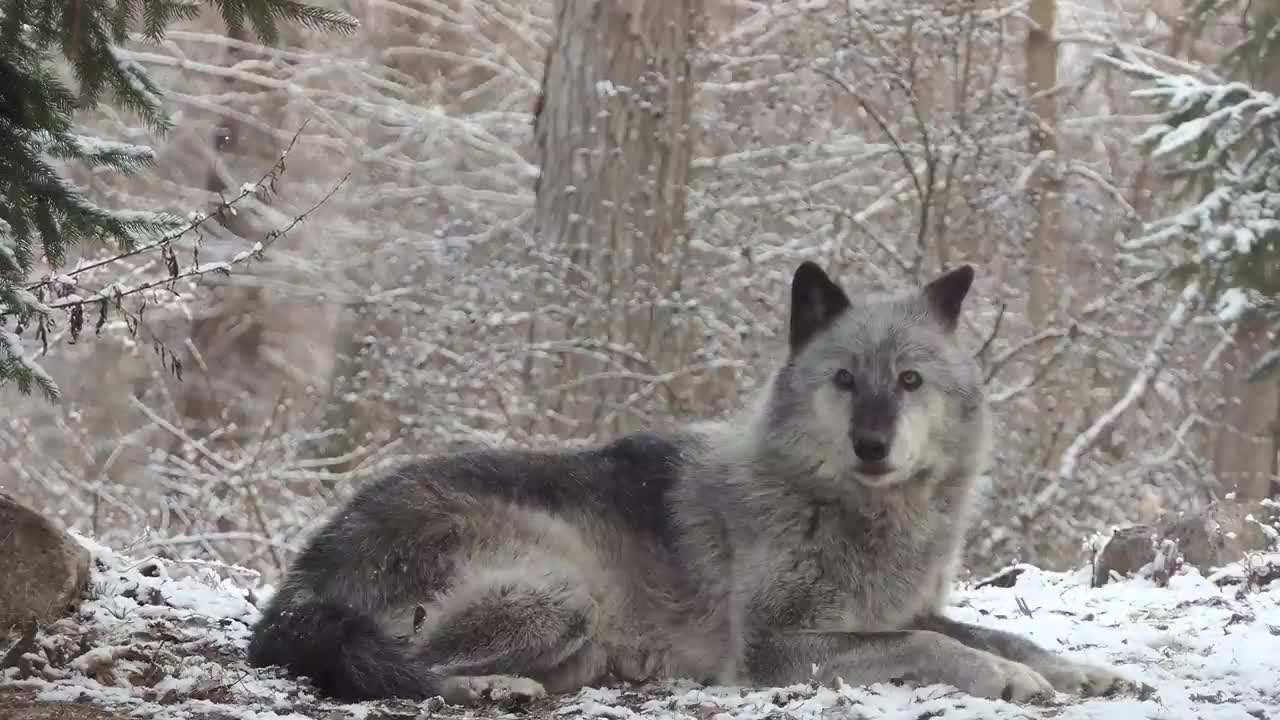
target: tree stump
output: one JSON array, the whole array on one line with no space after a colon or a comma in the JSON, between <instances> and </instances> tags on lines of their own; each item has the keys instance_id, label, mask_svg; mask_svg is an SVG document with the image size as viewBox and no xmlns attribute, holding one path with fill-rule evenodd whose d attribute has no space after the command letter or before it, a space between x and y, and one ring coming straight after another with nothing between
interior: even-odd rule
<instances>
[{"instance_id":1,"label":"tree stump","mask_svg":"<svg viewBox=\"0 0 1280 720\"><path fill-rule=\"evenodd\" d=\"M87 550L41 515L5 493L0 492L0 639L7 638L11 629L37 622L47 622L66 613L77 605L88 581L90 556Z\"/></svg>"}]
</instances>

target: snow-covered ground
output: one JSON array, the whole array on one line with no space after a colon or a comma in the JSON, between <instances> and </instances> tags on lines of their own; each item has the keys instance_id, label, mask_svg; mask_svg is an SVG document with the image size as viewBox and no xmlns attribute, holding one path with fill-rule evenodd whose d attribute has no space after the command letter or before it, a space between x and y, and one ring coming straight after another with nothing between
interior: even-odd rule
<instances>
[{"instance_id":1,"label":"snow-covered ground","mask_svg":"<svg viewBox=\"0 0 1280 720\"><path fill-rule=\"evenodd\" d=\"M953 617L1015 631L1090 661L1112 663L1149 687L1128 696L1087 700L1061 695L1050 705L1027 706L976 699L944 686L821 687L815 683L782 688L716 688L676 682L626 689L593 689L519 708L450 709L437 702L337 704L321 700L307 686L245 665L243 656L260 596L205 567L124 557L86 538L78 538L93 554L97 567L91 579L92 596L76 614L42 631L16 665L0 674L0 687L18 688L42 701L84 701L139 718L235 720L409 718L477 716L580 718L813 719L835 717L919 720L930 718L1190 719L1219 720L1280 719L1280 580L1260 586L1244 581L1249 569L1236 564L1205 578L1193 570L1173 577L1167 589L1140 579L1090 589L1087 572L1049 573L1025 565L1011 587L961 588L953 598ZM1274 554L1250 559L1280 568L1280 558Z\"/></svg>"}]
</instances>

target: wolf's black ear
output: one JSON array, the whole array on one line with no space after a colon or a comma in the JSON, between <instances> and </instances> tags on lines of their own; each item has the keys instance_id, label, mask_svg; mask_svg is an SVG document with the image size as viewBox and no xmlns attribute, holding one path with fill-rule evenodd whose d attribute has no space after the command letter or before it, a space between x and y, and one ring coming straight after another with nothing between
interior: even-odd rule
<instances>
[{"instance_id":1,"label":"wolf's black ear","mask_svg":"<svg viewBox=\"0 0 1280 720\"><path fill-rule=\"evenodd\" d=\"M798 350L833 319L850 306L850 302L842 289L832 281L818 265L810 261L805 261L799 266L794 275L792 284L789 339L792 352Z\"/></svg>"},{"instance_id":2,"label":"wolf's black ear","mask_svg":"<svg viewBox=\"0 0 1280 720\"><path fill-rule=\"evenodd\" d=\"M947 273L927 284L923 289L923 293L931 309L942 323L948 332L953 331L957 325L963 302L972 284L974 277L974 269L968 264Z\"/></svg>"}]
</instances>

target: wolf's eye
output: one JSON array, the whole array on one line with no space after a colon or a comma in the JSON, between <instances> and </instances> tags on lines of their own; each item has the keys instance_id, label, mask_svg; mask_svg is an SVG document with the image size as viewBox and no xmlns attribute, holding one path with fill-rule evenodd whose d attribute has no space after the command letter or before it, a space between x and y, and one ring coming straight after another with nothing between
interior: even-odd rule
<instances>
[{"instance_id":1,"label":"wolf's eye","mask_svg":"<svg viewBox=\"0 0 1280 720\"><path fill-rule=\"evenodd\" d=\"M835 374L833 380L834 384L839 388L843 390L850 391L854 389L856 384L855 378L851 372L845 369L839 369Z\"/></svg>"},{"instance_id":2,"label":"wolf's eye","mask_svg":"<svg viewBox=\"0 0 1280 720\"><path fill-rule=\"evenodd\" d=\"M914 390L920 387L923 381L921 375L917 372L913 370L907 370L900 373L899 380L904 389L909 391Z\"/></svg>"}]
</instances>

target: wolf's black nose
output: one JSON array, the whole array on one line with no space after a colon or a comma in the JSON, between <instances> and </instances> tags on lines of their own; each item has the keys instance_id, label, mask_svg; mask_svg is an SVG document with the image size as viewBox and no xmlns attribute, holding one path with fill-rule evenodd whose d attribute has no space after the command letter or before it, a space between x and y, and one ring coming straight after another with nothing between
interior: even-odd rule
<instances>
[{"instance_id":1,"label":"wolf's black nose","mask_svg":"<svg viewBox=\"0 0 1280 720\"><path fill-rule=\"evenodd\" d=\"M861 460L868 462L878 462L883 460L889 455L889 446L887 442L878 438L872 438L864 437L855 439L854 444L854 451L856 456Z\"/></svg>"}]
</instances>

